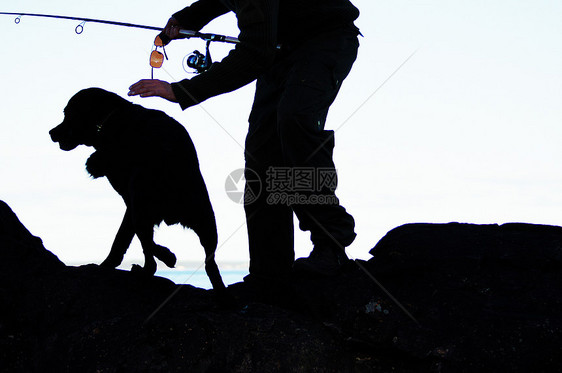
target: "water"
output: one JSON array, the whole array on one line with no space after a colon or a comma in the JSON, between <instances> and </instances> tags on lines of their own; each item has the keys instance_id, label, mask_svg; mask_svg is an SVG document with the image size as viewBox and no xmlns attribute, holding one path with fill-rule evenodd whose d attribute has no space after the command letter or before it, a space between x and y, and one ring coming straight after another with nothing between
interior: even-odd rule
<instances>
[{"instance_id":1,"label":"water","mask_svg":"<svg viewBox=\"0 0 562 373\"><path fill-rule=\"evenodd\" d=\"M167 278L177 284L186 284L205 289L211 289L212 287L210 282L203 268L192 268L188 269L168 269L158 270L154 275ZM221 276L226 286L237 282L241 282L248 273L248 269L230 269L222 270L221 268Z\"/></svg>"}]
</instances>

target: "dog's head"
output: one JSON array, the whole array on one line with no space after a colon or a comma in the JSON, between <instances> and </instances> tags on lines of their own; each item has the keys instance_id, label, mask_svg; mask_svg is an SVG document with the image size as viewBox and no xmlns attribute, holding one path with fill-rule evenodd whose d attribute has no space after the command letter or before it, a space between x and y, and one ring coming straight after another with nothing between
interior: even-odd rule
<instances>
[{"instance_id":1,"label":"dog's head","mask_svg":"<svg viewBox=\"0 0 562 373\"><path fill-rule=\"evenodd\" d=\"M58 142L61 149L67 151L74 149L79 145L95 146L99 133L108 119L120 108L129 103L129 102L117 95L99 88L90 88L79 91L69 101L64 111L64 119L62 123L49 132L51 138L54 142Z\"/></svg>"}]
</instances>

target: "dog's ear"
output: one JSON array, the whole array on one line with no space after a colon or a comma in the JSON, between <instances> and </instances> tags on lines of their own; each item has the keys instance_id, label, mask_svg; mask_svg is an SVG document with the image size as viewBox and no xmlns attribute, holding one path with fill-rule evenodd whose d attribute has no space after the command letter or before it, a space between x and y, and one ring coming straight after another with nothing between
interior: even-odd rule
<instances>
[{"instance_id":1,"label":"dog's ear","mask_svg":"<svg viewBox=\"0 0 562 373\"><path fill-rule=\"evenodd\" d=\"M96 134L110 117L121 108L133 104L114 93L98 88L87 88L76 93L69 101L65 111L69 112L73 118L78 118L82 123L81 127L88 127L90 137Z\"/></svg>"},{"instance_id":2,"label":"dog's ear","mask_svg":"<svg viewBox=\"0 0 562 373\"><path fill-rule=\"evenodd\" d=\"M97 151L91 154L86 163L86 170L93 178L97 178L102 177L106 175L106 171L109 160L105 157L103 152Z\"/></svg>"}]
</instances>

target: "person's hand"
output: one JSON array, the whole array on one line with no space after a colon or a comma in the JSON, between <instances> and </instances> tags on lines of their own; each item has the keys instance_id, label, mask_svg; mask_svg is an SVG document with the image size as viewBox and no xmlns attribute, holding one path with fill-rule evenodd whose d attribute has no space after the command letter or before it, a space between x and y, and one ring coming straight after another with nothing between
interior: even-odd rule
<instances>
[{"instance_id":1,"label":"person's hand","mask_svg":"<svg viewBox=\"0 0 562 373\"><path fill-rule=\"evenodd\" d=\"M163 28L163 33L170 39L177 39L179 36L180 24L175 18L171 17L168 21L164 29Z\"/></svg>"},{"instance_id":2,"label":"person's hand","mask_svg":"<svg viewBox=\"0 0 562 373\"><path fill-rule=\"evenodd\" d=\"M143 79L129 87L128 96L133 96L140 95L140 97L151 97L156 96L161 97L169 101L173 102L177 102L177 99L169 83L164 81L153 79Z\"/></svg>"}]
</instances>

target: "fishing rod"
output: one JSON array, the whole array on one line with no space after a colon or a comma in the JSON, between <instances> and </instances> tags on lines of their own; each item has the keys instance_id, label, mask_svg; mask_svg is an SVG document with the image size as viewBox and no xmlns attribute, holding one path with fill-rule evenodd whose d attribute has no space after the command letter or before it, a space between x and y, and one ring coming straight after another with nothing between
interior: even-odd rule
<instances>
[{"instance_id":1,"label":"fishing rod","mask_svg":"<svg viewBox=\"0 0 562 373\"><path fill-rule=\"evenodd\" d=\"M16 24L20 23L23 16L59 19L79 21L81 22L75 29L76 34L81 34L84 30L84 26L87 22L143 29L156 31L160 31L154 42L155 49L151 52L150 59L150 66L153 68L161 68L164 58L167 58L164 48L171 40L163 33L163 28L159 27L132 23L122 22L100 19L48 14L7 12L0 12L0 15L11 15L17 17L13 20ZM195 69L198 74L209 69L212 63L209 47L211 42L221 42L233 44L239 44L239 39L235 37L210 33L202 33L190 30L180 29L179 33L183 39L196 38L206 41L206 54L202 54L197 50L184 58L184 63L189 67ZM161 47L164 53L157 51Z\"/></svg>"},{"instance_id":2,"label":"fishing rod","mask_svg":"<svg viewBox=\"0 0 562 373\"><path fill-rule=\"evenodd\" d=\"M84 24L88 22L112 25L117 26L137 28L158 31L162 31L164 28L153 26L115 21L80 17L46 14L28 13L6 12L0 12L0 15L9 15L16 16L14 22L18 25L21 21L21 17L26 16L47 18L62 19L79 21L83 22L76 27L75 32L80 35L83 31ZM182 29L178 32L186 38L195 37L206 41L230 43L235 44L239 43L238 38L229 36L209 33L201 33L197 31Z\"/></svg>"}]
</instances>

